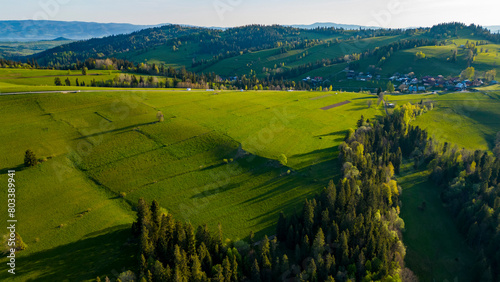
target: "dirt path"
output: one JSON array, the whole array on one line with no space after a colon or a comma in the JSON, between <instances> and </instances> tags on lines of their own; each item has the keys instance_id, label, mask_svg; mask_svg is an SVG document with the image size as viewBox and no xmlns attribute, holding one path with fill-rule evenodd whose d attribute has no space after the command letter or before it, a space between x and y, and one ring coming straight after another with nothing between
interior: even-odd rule
<instances>
[{"instance_id":1,"label":"dirt path","mask_svg":"<svg viewBox=\"0 0 500 282\"><path fill-rule=\"evenodd\" d=\"M347 101L349 100L335 104L331 105L321 108L323 110L327 110L341 106L347 104L351 103L351 101Z\"/></svg>"}]
</instances>

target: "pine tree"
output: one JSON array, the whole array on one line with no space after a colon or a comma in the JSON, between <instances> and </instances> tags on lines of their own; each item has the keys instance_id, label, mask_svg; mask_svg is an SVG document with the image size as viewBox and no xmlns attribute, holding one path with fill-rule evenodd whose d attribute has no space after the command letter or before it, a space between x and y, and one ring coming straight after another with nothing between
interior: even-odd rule
<instances>
[{"instance_id":1,"label":"pine tree","mask_svg":"<svg viewBox=\"0 0 500 282\"><path fill-rule=\"evenodd\" d=\"M317 276L317 267L314 259L311 259L307 268L307 273L308 273L310 277L309 281L314 282L318 281Z\"/></svg>"},{"instance_id":2,"label":"pine tree","mask_svg":"<svg viewBox=\"0 0 500 282\"><path fill-rule=\"evenodd\" d=\"M226 256L224 260L223 261L222 267L223 269L223 274L225 281L231 281L232 273L231 263L230 262L228 257Z\"/></svg>"},{"instance_id":3,"label":"pine tree","mask_svg":"<svg viewBox=\"0 0 500 282\"><path fill-rule=\"evenodd\" d=\"M223 268L222 267L220 264L218 264L214 266L214 270L215 276L213 280L213 281L220 282L224 282Z\"/></svg>"},{"instance_id":4,"label":"pine tree","mask_svg":"<svg viewBox=\"0 0 500 282\"><path fill-rule=\"evenodd\" d=\"M251 272L251 277L252 281L257 282L261 281L261 277L260 270L257 260L258 259L255 259L253 265L252 263Z\"/></svg>"},{"instance_id":5,"label":"pine tree","mask_svg":"<svg viewBox=\"0 0 500 282\"><path fill-rule=\"evenodd\" d=\"M312 251L315 258L322 255L324 251L325 241L325 237L322 229L321 226L318 230L317 234L313 243Z\"/></svg>"},{"instance_id":6,"label":"pine tree","mask_svg":"<svg viewBox=\"0 0 500 282\"><path fill-rule=\"evenodd\" d=\"M289 270L290 266L289 267L289 262L288 258L286 254L284 254L281 261L281 267L280 272L283 273L287 272Z\"/></svg>"},{"instance_id":7,"label":"pine tree","mask_svg":"<svg viewBox=\"0 0 500 282\"><path fill-rule=\"evenodd\" d=\"M158 202L155 200L153 200L151 204L151 209L150 207L152 221L155 225L159 227L160 226L161 214L161 209Z\"/></svg>"},{"instance_id":8,"label":"pine tree","mask_svg":"<svg viewBox=\"0 0 500 282\"><path fill-rule=\"evenodd\" d=\"M343 231L340 236L340 245L341 257L341 261L342 265L348 265L349 263L349 248L348 243L347 236L345 231Z\"/></svg>"},{"instance_id":9,"label":"pine tree","mask_svg":"<svg viewBox=\"0 0 500 282\"><path fill-rule=\"evenodd\" d=\"M186 225L186 237L187 247L187 251L189 255L196 255L196 240L194 232L194 229L190 222L189 221Z\"/></svg>"},{"instance_id":10,"label":"pine tree","mask_svg":"<svg viewBox=\"0 0 500 282\"><path fill-rule=\"evenodd\" d=\"M264 237L262 241L261 240L260 249L260 253L263 255L269 255L270 249L270 245L269 240L267 236L268 235L264 235Z\"/></svg>"},{"instance_id":11,"label":"pine tree","mask_svg":"<svg viewBox=\"0 0 500 282\"><path fill-rule=\"evenodd\" d=\"M311 201L310 201L306 199L304 206L303 212L304 226L306 230L307 234L311 234L314 223L314 207Z\"/></svg>"},{"instance_id":12,"label":"pine tree","mask_svg":"<svg viewBox=\"0 0 500 282\"><path fill-rule=\"evenodd\" d=\"M236 256L233 257L232 270L232 278L231 276L232 281L236 281L240 280L238 278L238 263L236 257Z\"/></svg>"},{"instance_id":13,"label":"pine tree","mask_svg":"<svg viewBox=\"0 0 500 282\"><path fill-rule=\"evenodd\" d=\"M143 253L142 255L141 253L139 261L139 269L140 273L144 274L145 272L146 274L147 268L147 264L146 260Z\"/></svg>"},{"instance_id":14,"label":"pine tree","mask_svg":"<svg viewBox=\"0 0 500 282\"><path fill-rule=\"evenodd\" d=\"M156 281L165 281L166 279L165 273L165 269L163 265L160 261L156 260L153 269L153 276Z\"/></svg>"},{"instance_id":15,"label":"pine tree","mask_svg":"<svg viewBox=\"0 0 500 282\"><path fill-rule=\"evenodd\" d=\"M200 282L204 280L204 273L201 268L201 263L197 255L193 255L191 258L192 262L191 269L191 279L196 282Z\"/></svg>"},{"instance_id":16,"label":"pine tree","mask_svg":"<svg viewBox=\"0 0 500 282\"><path fill-rule=\"evenodd\" d=\"M143 225L142 228L142 230L140 238L140 247L141 253L145 255L145 257L152 257L154 254L154 247L149 237L149 232L145 225Z\"/></svg>"}]
</instances>

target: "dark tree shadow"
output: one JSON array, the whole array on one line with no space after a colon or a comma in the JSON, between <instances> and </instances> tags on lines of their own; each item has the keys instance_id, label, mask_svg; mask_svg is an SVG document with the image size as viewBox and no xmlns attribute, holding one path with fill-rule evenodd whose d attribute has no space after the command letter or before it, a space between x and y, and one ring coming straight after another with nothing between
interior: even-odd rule
<instances>
[{"instance_id":1,"label":"dark tree shadow","mask_svg":"<svg viewBox=\"0 0 500 282\"><path fill-rule=\"evenodd\" d=\"M16 278L26 281L81 281L94 279L98 276L109 276L109 278L113 278L120 273L129 269L134 271L136 262L135 256L137 247L132 239L130 223L106 229L86 235L83 239L72 243L32 254L25 257L22 256L18 258L16 268ZM0 274L0 280L7 281L10 277L6 270ZM1 259L2 263L5 263L6 259ZM37 276L29 277L34 274Z\"/></svg>"},{"instance_id":2,"label":"dark tree shadow","mask_svg":"<svg viewBox=\"0 0 500 282\"><path fill-rule=\"evenodd\" d=\"M17 172L21 171L27 168L25 166L24 164L20 164L14 167L4 168L0 169L0 175L7 174L9 170L15 170Z\"/></svg>"}]
</instances>

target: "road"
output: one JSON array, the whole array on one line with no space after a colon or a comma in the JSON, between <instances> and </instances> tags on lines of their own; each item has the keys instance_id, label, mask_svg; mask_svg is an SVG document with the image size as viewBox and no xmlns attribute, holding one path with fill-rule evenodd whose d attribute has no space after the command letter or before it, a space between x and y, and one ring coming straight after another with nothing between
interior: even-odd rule
<instances>
[{"instance_id":1,"label":"road","mask_svg":"<svg viewBox=\"0 0 500 282\"><path fill-rule=\"evenodd\" d=\"M61 94L84 93L107 92L155 92L160 91L158 92L173 91L186 91L184 90L178 89L180 90L152 89L145 89L136 88L132 89L109 89L81 90L75 90L53 91L41 91L21 92L17 92L1 93L0 91L0 96L13 95L17 95L38 94L45 94L56 93Z\"/></svg>"}]
</instances>

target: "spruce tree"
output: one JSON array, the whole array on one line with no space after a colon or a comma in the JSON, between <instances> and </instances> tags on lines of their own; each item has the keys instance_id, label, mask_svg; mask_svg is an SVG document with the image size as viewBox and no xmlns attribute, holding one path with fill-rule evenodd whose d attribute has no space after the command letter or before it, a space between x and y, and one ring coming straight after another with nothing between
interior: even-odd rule
<instances>
[{"instance_id":1,"label":"spruce tree","mask_svg":"<svg viewBox=\"0 0 500 282\"><path fill-rule=\"evenodd\" d=\"M252 281L256 282L260 282L261 281L261 277L260 270L257 260L258 259L255 259L252 265L251 270L251 277Z\"/></svg>"}]
</instances>

